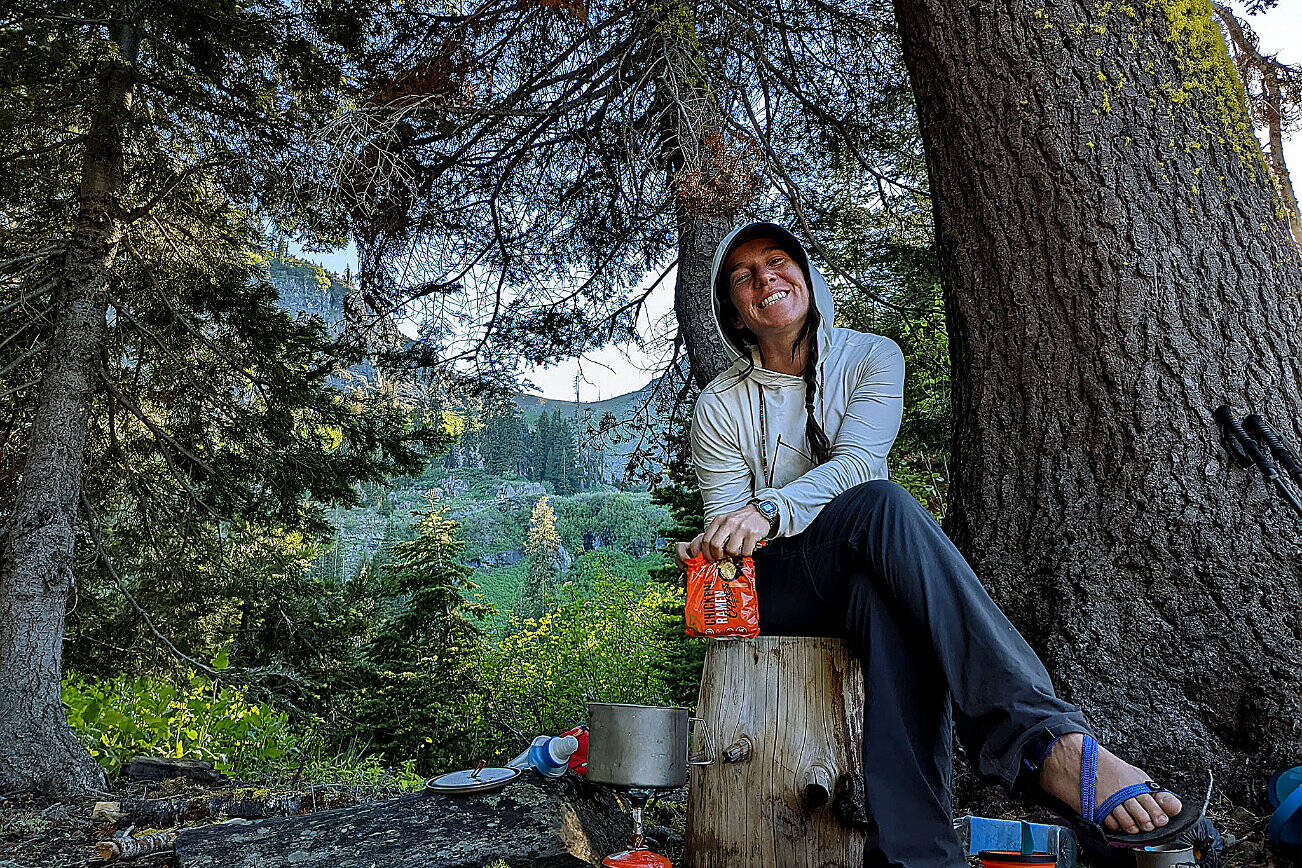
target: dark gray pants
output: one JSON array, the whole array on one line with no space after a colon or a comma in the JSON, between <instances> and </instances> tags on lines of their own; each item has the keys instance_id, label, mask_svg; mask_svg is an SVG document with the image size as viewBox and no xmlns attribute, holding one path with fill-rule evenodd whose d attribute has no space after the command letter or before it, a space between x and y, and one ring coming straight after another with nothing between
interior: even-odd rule
<instances>
[{"instance_id":1,"label":"dark gray pants","mask_svg":"<svg viewBox=\"0 0 1302 868\"><path fill-rule=\"evenodd\" d=\"M979 774L1012 784L1023 767L1024 754L1037 735L1089 731L1081 711L1056 697L1047 672L1030 647L989 597L978 578L926 509L901 486L884 480L858 485L832 500L803 534L773 541L755 556L762 634L843 637L862 662L866 699L863 752L870 826L865 865L926 868L968 865L952 828L951 799L953 724Z\"/></svg>"}]
</instances>

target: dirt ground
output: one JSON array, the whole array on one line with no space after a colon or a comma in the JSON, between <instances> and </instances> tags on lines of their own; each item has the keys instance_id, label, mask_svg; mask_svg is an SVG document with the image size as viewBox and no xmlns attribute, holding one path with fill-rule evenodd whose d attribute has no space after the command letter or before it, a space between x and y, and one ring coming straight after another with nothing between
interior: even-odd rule
<instances>
[{"instance_id":1,"label":"dirt ground","mask_svg":"<svg viewBox=\"0 0 1302 868\"><path fill-rule=\"evenodd\" d=\"M0 798L0 868L94 868L102 865L119 864L139 868L160 868L177 864L171 851L110 863L96 856L95 845L121 832L135 837L228 820L224 811L213 815L205 808L211 804L227 804L233 800L245 808L269 803L296 790L284 787L272 788L258 782L228 782L220 784L202 784L181 777L163 781L136 781L124 779L111 782L109 791L99 796L73 800L54 800L26 795ZM157 827L133 825L130 817L117 821L92 817L97 802L117 802L123 804L141 800L173 800L182 807L183 818ZM333 787L319 799L323 807L339 807L398 795L398 791Z\"/></svg>"},{"instance_id":2,"label":"dirt ground","mask_svg":"<svg viewBox=\"0 0 1302 868\"><path fill-rule=\"evenodd\" d=\"M65 801L54 801L27 796L0 798L0 868L92 868L114 864L128 865L132 868L162 868L176 864L171 853L162 853L119 863L102 862L94 853L94 845L121 830L118 823L91 819L96 801L120 801L182 797L204 798L229 793L233 787L245 792L267 792L255 784L202 785L182 779L160 782L117 781L112 786L112 796ZM1265 830L1267 818L1238 807L1217 804L1210 813L1226 842L1224 868L1282 868L1302 862L1270 851L1266 844ZM685 793L670 798L649 812L648 822L662 827L669 839L663 848L676 864L681 864ZM356 792L348 795L351 802L384 796L380 793ZM190 820L182 825L194 825L225 820L224 816ZM137 835L180 828L174 825L168 829L133 828L130 834Z\"/></svg>"},{"instance_id":3,"label":"dirt ground","mask_svg":"<svg viewBox=\"0 0 1302 868\"><path fill-rule=\"evenodd\" d=\"M116 825L92 820L92 811L97 800L116 801L127 798L156 797L161 785L122 781L114 786L111 799L92 798L69 801L53 801L30 796L0 797L0 868L37 866L41 868L109 864L94 857L94 845L117 831ZM169 864L170 854L138 859L130 863L134 868L152 868Z\"/></svg>"}]
</instances>

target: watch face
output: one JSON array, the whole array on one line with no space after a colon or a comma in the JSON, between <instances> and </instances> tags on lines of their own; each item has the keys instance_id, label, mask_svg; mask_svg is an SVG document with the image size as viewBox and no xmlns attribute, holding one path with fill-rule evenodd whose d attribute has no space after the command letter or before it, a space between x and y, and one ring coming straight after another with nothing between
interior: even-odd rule
<instances>
[{"instance_id":1,"label":"watch face","mask_svg":"<svg viewBox=\"0 0 1302 868\"><path fill-rule=\"evenodd\" d=\"M757 507L764 516L771 519L777 512L776 506L773 502L766 500L762 500L757 503Z\"/></svg>"}]
</instances>

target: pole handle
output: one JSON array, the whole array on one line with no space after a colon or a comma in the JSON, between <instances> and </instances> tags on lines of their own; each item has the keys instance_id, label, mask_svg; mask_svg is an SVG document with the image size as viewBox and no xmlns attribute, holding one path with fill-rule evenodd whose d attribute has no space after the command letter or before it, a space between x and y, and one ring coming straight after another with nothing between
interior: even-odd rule
<instances>
[{"instance_id":1,"label":"pole handle","mask_svg":"<svg viewBox=\"0 0 1302 868\"><path fill-rule=\"evenodd\" d=\"M1234 410L1228 405L1221 405L1213 412L1213 416L1262 472L1267 481L1278 477L1278 472L1272 460L1261 449L1260 445L1251 437L1247 433L1240 422L1234 418Z\"/></svg>"},{"instance_id":2,"label":"pole handle","mask_svg":"<svg viewBox=\"0 0 1302 868\"><path fill-rule=\"evenodd\" d=\"M1243 426L1246 431L1265 443L1276 461L1284 468L1285 473L1297 483L1302 486L1302 463L1278 434L1260 414L1250 414L1243 420Z\"/></svg>"}]
</instances>

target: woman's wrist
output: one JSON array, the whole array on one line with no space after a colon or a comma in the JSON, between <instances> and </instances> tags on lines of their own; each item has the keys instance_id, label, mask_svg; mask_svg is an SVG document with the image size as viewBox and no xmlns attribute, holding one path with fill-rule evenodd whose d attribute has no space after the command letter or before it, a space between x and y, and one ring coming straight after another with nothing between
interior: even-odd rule
<instances>
[{"instance_id":1,"label":"woman's wrist","mask_svg":"<svg viewBox=\"0 0 1302 868\"><path fill-rule=\"evenodd\" d=\"M777 504L771 499L754 498L747 504L758 512L760 516L769 523L769 531L764 538L771 539L775 537L780 526L781 516Z\"/></svg>"}]
</instances>

